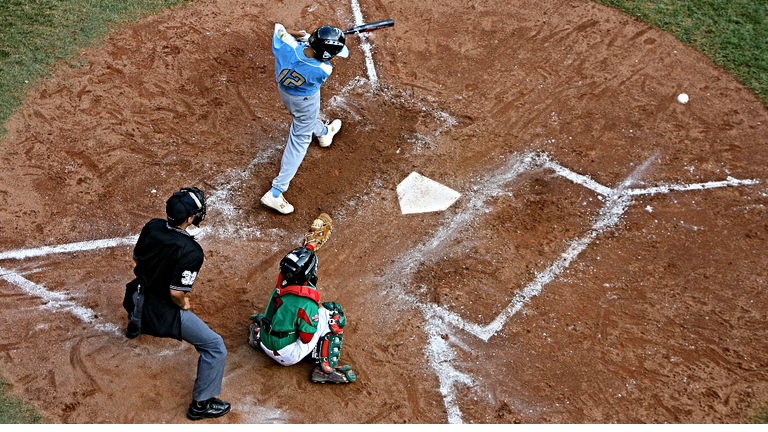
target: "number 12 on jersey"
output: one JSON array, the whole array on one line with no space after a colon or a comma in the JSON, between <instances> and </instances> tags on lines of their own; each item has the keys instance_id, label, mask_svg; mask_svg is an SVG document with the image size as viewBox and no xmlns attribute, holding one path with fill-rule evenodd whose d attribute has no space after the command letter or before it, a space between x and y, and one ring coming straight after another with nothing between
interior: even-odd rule
<instances>
[{"instance_id":1,"label":"number 12 on jersey","mask_svg":"<svg viewBox=\"0 0 768 432\"><path fill-rule=\"evenodd\" d=\"M300 74L297 71L289 69L283 69L280 73L278 77L278 82L283 85L287 87L298 87L305 83L306 79Z\"/></svg>"}]
</instances>

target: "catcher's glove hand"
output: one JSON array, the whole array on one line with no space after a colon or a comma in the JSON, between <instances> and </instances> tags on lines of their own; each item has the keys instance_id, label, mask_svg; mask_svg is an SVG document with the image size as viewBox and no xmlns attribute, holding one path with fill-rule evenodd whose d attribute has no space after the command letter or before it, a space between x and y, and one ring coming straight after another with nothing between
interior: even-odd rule
<instances>
[{"instance_id":1,"label":"catcher's glove hand","mask_svg":"<svg viewBox=\"0 0 768 432\"><path fill-rule=\"evenodd\" d=\"M306 246L311 242L317 242L313 250L317 251L326 243L330 236L332 231L332 219L327 213L321 213L312 223L308 232L305 234L302 246Z\"/></svg>"}]
</instances>

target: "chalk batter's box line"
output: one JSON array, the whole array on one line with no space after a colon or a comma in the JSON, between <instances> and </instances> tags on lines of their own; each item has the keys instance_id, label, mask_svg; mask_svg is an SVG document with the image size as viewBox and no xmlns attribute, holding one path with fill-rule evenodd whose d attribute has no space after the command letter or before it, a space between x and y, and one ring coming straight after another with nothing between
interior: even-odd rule
<instances>
[{"instance_id":1,"label":"chalk batter's box line","mask_svg":"<svg viewBox=\"0 0 768 432\"><path fill-rule=\"evenodd\" d=\"M530 172L543 168L551 169L557 174L590 189L603 196L606 201L591 229L586 235L571 242L566 252L548 268L536 276L491 323L485 326L466 320L458 314L434 303L424 304L409 294L403 294L421 309L426 323L424 328L428 341L425 351L428 362L438 377L449 423L454 424L462 423L462 413L453 391L456 385L474 386L474 380L472 376L455 369L451 361L456 356L448 341L443 339L443 334L451 334L450 326L462 329L486 342L504 326L509 318L517 312L533 297L539 295L545 286L557 278L597 236L619 223L621 217L632 203L632 196L680 191L701 190L720 187L758 184L759 180L739 180L729 177L726 181L702 183L687 185L670 185L641 189L628 188L656 158L652 156L642 164L616 188L609 188L583 175L574 172L553 161L545 153L522 155L509 172L496 177L513 179L523 172ZM435 248L440 244L439 235L424 244ZM468 215L460 215L455 219L464 220L469 219ZM410 269L417 268L421 264L413 263ZM482 207L471 203L468 207Z\"/></svg>"},{"instance_id":2,"label":"chalk batter's box line","mask_svg":"<svg viewBox=\"0 0 768 432\"><path fill-rule=\"evenodd\" d=\"M571 241L567 251L547 269L537 274L533 282L526 286L499 315L486 326L465 319L457 313L435 304L423 304L433 315L437 309L447 322L472 334L486 341L502 328L506 321L518 311L533 297L539 294L545 285L552 281L569 266L572 261L600 234L617 223L619 216L623 214L631 203L630 197L642 195L650 195L675 191L691 191L725 187L758 184L759 180L740 180L729 176L727 180L690 184L676 184L637 189L627 189L631 176L618 188L609 188L584 175L576 173L552 160L545 154L532 155L539 168L532 167L526 172L531 172L541 168L547 168L576 184L581 185L605 197L614 198L601 209L602 216L597 219L586 236ZM610 224L608 218L613 220Z\"/></svg>"}]
</instances>

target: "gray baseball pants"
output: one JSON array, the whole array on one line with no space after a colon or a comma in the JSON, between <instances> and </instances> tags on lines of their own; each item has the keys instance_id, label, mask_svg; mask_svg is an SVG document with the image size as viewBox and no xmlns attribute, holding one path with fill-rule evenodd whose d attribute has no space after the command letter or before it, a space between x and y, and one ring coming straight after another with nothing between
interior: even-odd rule
<instances>
[{"instance_id":1,"label":"gray baseball pants","mask_svg":"<svg viewBox=\"0 0 768 432\"><path fill-rule=\"evenodd\" d=\"M181 335L183 340L192 344L200 355L198 360L197 375L193 389L193 401L203 401L220 395L227 351L221 336L214 332L200 319L193 312L186 310L181 310Z\"/></svg>"},{"instance_id":2,"label":"gray baseball pants","mask_svg":"<svg viewBox=\"0 0 768 432\"><path fill-rule=\"evenodd\" d=\"M296 174L306 154L312 139L312 135L319 136L323 135L325 131L325 126L318 118L320 111L320 91L310 96L299 96L288 94L278 85L279 94L285 106L293 118L287 143L283 154L279 175L272 181L272 186L282 192L287 191L290 183Z\"/></svg>"}]
</instances>

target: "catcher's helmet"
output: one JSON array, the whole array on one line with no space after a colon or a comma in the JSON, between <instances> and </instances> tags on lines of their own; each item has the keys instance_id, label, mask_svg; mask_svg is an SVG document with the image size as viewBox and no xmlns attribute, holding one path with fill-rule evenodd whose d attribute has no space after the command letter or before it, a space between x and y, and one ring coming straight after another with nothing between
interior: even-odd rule
<instances>
[{"instance_id":1,"label":"catcher's helmet","mask_svg":"<svg viewBox=\"0 0 768 432\"><path fill-rule=\"evenodd\" d=\"M317 53L321 55L323 61L327 61L337 55L343 58L348 57L349 52L345 44L345 36L340 28L324 25L313 31L308 40L310 47Z\"/></svg>"},{"instance_id":2,"label":"catcher's helmet","mask_svg":"<svg viewBox=\"0 0 768 432\"><path fill-rule=\"evenodd\" d=\"M189 216L195 216L192 222L196 227L204 220L206 213L206 205L204 195L202 191L195 187L186 187L175 193L166 201L166 212L169 224L172 226L180 226Z\"/></svg>"},{"instance_id":3,"label":"catcher's helmet","mask_svg":"<svg viewBox=\"0 0 768 432\"><path fill-rule=\"evenodd\" d=\"M293 250L282 259L280 263L280 272L283 277L282 286L293 285L301 285L308 281L314 284L316 280L316 275L318 264L318 259L315 253L311 250L305 247L300 247Z\"/></svg>"}]
</instances>

